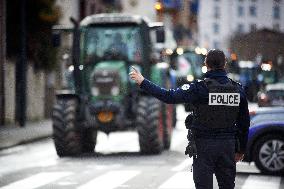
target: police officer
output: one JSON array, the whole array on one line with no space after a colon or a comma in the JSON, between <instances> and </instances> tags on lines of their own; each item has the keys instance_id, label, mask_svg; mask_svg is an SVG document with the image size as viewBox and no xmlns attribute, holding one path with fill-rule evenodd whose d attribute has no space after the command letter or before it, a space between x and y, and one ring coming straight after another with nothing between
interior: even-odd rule
<instances>
[{"instance_id":1,"label":"police officer","mask_svg":"<svg viewBox=\"0 0 284 189\"><path fill-rule=\"evenodd\" d=\"M181 103L190 103L193 107L193 122L191 127L194 132L197 151L197 157L193 159L193 178L195 183L196 189L213 189L213 174L215 174L220 189L233 189L235 185L236 167L236 162L240 161L243 159L248 137L249 119L248 105L244 91L241 85L227 77L225 69L226 59L223 51L214 49L208 52L205 59L205 64L207 68L207 72L203 80L196 80L190 84L185 84L180 88L167 90L156 85L142 76L141 73L134 68L129 74L132 79L145 91L151 95L166 103L174 104Z\"/></svg>"}]
</instances>

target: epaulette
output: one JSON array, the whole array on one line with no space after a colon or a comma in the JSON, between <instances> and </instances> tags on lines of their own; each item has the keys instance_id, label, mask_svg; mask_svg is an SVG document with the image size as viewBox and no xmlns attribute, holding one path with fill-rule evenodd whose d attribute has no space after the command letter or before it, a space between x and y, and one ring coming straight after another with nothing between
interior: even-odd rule
<instances>
[{"instance_id":1,"label":"epaulette","mask_svg":"<svg viewBox=\"0 0 284 189\"><path fill-rule=\"evenodd\" d=\"M203 79L196 79L195 81L196 85L206 85L205 80Z\"/></svg>"}]
</instances>

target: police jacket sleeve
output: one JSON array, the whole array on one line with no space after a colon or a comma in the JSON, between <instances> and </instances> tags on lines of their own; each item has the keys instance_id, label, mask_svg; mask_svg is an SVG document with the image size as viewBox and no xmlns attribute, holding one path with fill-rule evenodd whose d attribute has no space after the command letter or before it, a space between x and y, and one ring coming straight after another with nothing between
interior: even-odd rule
<instances>
[{"instance_id":1,"label":"police jacket sleeve","mask_svg":"<svg viewBox=\"0 0 284 189\"><path fill-rule=\"evenodd\" d=\"M140 86L141 90L142 89L149 94L153 96L166 103L170 104L187 103L191 103L197 99L197 95L196 93L197 91L196 86L194 83L185 85L180 88L174 89L170 89L168 90L164 88L162 88L157 85L146 79L144 79Z\"/></svg>"},{"instance_id":2,"label":"police jacket sleeve","mask_svg":"<svg viewBox=\"0 0 284 189\"><path fill-rule=\"evenodd\" d=\"M248 139L248 135L250 123L250 119L249 115L248 104L245 93L244 92L242 88L241 90L241 94L240 105L239 114L237 119L237 123L238 131L237 137L239 141L239 151L240 153L244 153L245 152Z\"/></svg>"}]
</instances>

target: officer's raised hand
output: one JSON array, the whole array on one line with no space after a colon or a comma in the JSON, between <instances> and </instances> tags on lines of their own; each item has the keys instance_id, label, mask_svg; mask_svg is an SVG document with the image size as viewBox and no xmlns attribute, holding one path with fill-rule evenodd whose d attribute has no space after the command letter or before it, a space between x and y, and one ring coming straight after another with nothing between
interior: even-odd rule
<instances>
[{"instance_id":1,"label":"officer's raised hand","mask_svg":"<svg viewBox=\"0 0 284 189\"><path fill-rule=\"evenodd\" d=\"M135 81L138 85L140 85L144 79L144 78L140 72L134 67L132 65L132 70L129 74L130 78Z\"/></svg>"}]
</instances>

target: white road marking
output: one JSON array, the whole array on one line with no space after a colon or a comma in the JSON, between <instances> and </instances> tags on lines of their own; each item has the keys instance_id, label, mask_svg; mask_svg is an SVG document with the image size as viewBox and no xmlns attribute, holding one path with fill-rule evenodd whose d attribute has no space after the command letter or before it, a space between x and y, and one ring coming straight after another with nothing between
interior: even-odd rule
<instances>
[{"instance_id":1,"label":"white road marking","mask_svg":"<svg viewBox=\"0 0 284 189\"><path fill-rule=\"evenodd\" d=\"M194 184L192 172L188 171L183 171L185 172L179 172L174 175L165 182L158 188L160 189L195 189L195 185Z\"/></svg>"},{"instance_id":2,"label":"white road marking","mask_svg":"<svg viewBox=\"0 0 284 189\"><path fill-rule=\"evenodd\" d=\"M72 174L71 172L44 172L37 174L27 178L15 182L3 187L0 188L2 189L32 189L40 187L50 183L64 177L68 176Z\"/></svg>"},{"instance_id":3,"label":"white road marking","mask_svg":"<svg viewBox=\"0 0 284 189\"><path fill-rule=\"evenodd\" d=\"M259 169L255 166L254 162L249 163L247 162L239 162L235 165L237 165L236 168L237 173L243 172L246 173L261 173Z\"/></svg>"},{"instance_id":4,"label":"white road marking","mask_svg":"<svg viewBox=\"0 0 284 189\"><path fill-rule=\"evenodd\" d=\"M138 152L139 150L138 135L136 131L127 131L129 132L112 133L108 135L107 135L103 133L99 132L97 138L96 152L105 153L125 152Z\"/></svg>"},{"instance_id":5,"label":"white road marking","mask_svg":"<svg viewBox=\"0 0 284 189\"><path fill-rule=\"evenodd\" d=\"M120 186L121 185L134 177L140 173L140 171L111 171L103 175L92 180L84 185L81 186L76 189L91 189L98 188L109 189L113 189Z\"/></svg>"},{"instance_id":6,"label":"white road marking","mask_svg":"<svg viewBox=\"0 0 284 189\"><path fill-rule=\"evenodd\" d=\"M281 177L266 176L258 175L260 176L253 175L249 175L242 187L242 189L250 189L254 188L261 189L279 189L280 187Z\"/></svg>"},{"instance_id":7,"label":"white road marking","mask_svg":"<svg viewBox=\"0 0 284 189\"><path fill-rule=\"evenodd\" d=\"M34 167L40 166L41 167L49 167L57 165L58 161L59 160L53 159L49 159L45 161L41 161L39 162L34 164Z\"/></svg>"},{"instance_id":8,"label":"white road marking","mask_svg":"<svg viewBox=\"0 0 284 189\"><path fill-rule=\"evenodd\" d=\"M183 171L185 169L190 170L191 166L193 162L193 159L188 157L186 159L178 165L172 168L171 170L174 171L178 172L179 171Z\"/></svg>"},{"instance_id":9,"label":"white road marking","mask_svg":"<svg viewBox=\"0 0 284 189\"><path fill-rule=\"evenodd\" d=\"M44 140L44 141L33 144L23 145L11 148L12 149L7 149L7 154L3 156L0 155L0 176L19 171L23 169L24 169L41 166L47 163L48 162L53 161L55 165L58 160L55 149L51 145L52 140ZM18 158L20 157L16 154L21 154L21 158Z\"/></svg>"},{"instance_id":10,"label":"white road marking","mask_svg":"<svg viewBox=\"0 0 284 189\"><path fill-rule=\"evenodd\" d=\"M181 148L184 149L185 149L187 145L187 130L184 128L176 128L173 132L171 147L172 150L176 150ZM178 125L181 125L179 124L181 123L177 122Z\"/></svg>"}]
</instances>

